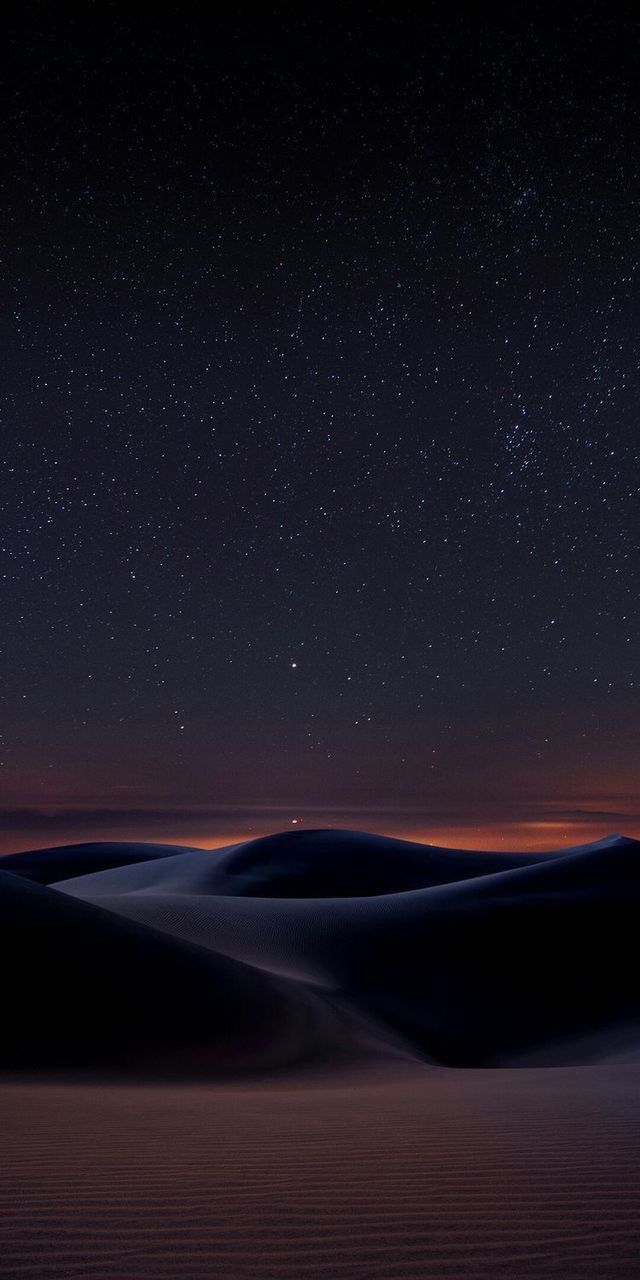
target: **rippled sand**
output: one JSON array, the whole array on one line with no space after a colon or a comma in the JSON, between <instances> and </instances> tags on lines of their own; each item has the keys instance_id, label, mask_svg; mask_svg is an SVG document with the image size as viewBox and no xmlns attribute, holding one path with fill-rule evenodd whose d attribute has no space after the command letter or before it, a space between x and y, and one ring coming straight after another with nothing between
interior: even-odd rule
<instances>
[{"instance_id":1,"label":"rippled sand","mask_svg":"<svg viewBox=\"0 0 640 1280\"><path fill-rule=\"evenodd\" d=\"M0 1121L2 1137L0 1274L5 1277L127 1278L190 1277L194 1280L343 1280L368 1277L428 1280L444 1277L624 1278L640 1275L640 1069L634 1066L472 1071L381 1065L365 1070L239 1086L114 1086L8 1083L0 1088Z\"/></svg>"}]
</instances>

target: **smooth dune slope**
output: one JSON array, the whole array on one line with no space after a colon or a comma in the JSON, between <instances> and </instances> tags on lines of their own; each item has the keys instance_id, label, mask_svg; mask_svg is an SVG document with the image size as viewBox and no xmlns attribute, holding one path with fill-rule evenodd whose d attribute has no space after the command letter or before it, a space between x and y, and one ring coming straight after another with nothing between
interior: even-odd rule
<instances>
[{"instance_id":1,"label":"smooth dune slope","mask_svg":"<svg viewBox=\"0 0 640 1280\"><path fill-rule=\"evenodd\" d=\"M371 881L362 896L298 897L249 896L242 875L242 846L220 857L239 869L244 897L216 892L219 858L198 853L64 882L59 891L99 903L107 909L271 973L314 986L373 1023L380 1037L397 1037L416 1055L450 1065L485 1065L527 1061L527 1055L547 1048L564 1061L589 1061L612 1029L640 1020L635 938L640 899L640 843L619 836L534 859L507 859L506 869L495 871L495 855L452 853L450 878L442 873L448 850L436 850L437 881L428 887L371 896ZM282 850L291 854L293 879L299 875L309 837L287 836L277 846L276 881L288 878ZM336 833L335 858L348 860L352 846ZM355 865L366 878L365 837L356 847ZM471 860L475 874L460 879L461 859ZM341 885L356 883L356 870L341 872ZM251 844L247 857L255 870L256 843ZM331 833L322 833L325 848Z\"/></svg>"},{"instance_id":2,"label":"smooth dune slope","mask_svg":"<svg viewBox=\"0 0 640 1280\"><path fill-rule=\"evenodd\" d=\"M212 851L177 851L178 856L156 869L148 860L123 859L121 864L113 863L113 873L103 878L98 867L87 866L83 880L87 889L94 888L102 894L158 889L164 893L173 887L180 892L256 897L299 898L368 897L411 890L472 878L505 869L537 864L555 855L496 853L454 850L355 831L317 830L279 833ZM88 878L95 872L101 877L94 880Z\"/></svg>"},{"instance_id":3,"label":"smooth dune slope","mask_svg":"<svg viewBox=\"0 0 640 1280\"><path fill-rule=\"evenodd\" d=\"M0 1068L5 1071L97 1070L137 1072L142 1075L220 1075L284 1067L314 1054L323 1054L349 1039L349 1030L329 1006L301 988L90 905L12 875L0 873L0 965L3 976L2 1018L0 1024Z\"/></svg>"},{"instance_id":4,"label":"smooth dune slope","mask_svg":"<svg viewBox=\"0 0 640 1280\"><path fill-rule=\"evenodd\" d=\"M193 851L191 847L160 844L121 842L90 842L28 851L4 856L0 860L0 870L46 885L80 875L154 860Z\"/></svg>"}]
</instances>

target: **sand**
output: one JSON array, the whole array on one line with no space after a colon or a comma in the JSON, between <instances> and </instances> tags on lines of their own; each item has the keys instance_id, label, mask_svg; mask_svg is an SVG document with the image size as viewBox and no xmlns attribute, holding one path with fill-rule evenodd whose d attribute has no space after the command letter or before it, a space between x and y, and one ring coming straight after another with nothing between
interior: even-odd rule
<instances>
[{"instance_id":1,"label":"sand","mask_svg":"<svg viewBox=\"0 0 640 1280\"><path fill-rule=\"evenodd\" d=\"M563 1044L565 1065L585 1065L601 1059L612 1031L636 1021L636 1044L640 1046L640 994L637 981L637 922L640 905L640 842L614 835L589 845L544 855L506 855L436 849L359 833L331 831L282 834L214 853L186 852L64 880L49 888L56 898L74 898L78 907L93 908L247 967L253 974L286 980L289 992L339 1005L350 1017L364 1017L380 1039L402 1042L414 1057L455 1067L524 1065L528 1058L538 1064L545 1048L555 1063Z\"/></svg>"},{"instance_id":2,"label":"sand","mask_svg":"<svg viewBox=\"0 0 640 1280\"><path fill-rule=\"evenodd\" d=\"M0 870L0 960L4 977L0 1035L0 1276L88 1280L352 1280L624 1279L640 1275L640 1006L636 944L640 889L640 843L619 836L547 855L498 855L436 849L354 832L284 834L214 852L149 846L81 846L6 857Z\"/></svg>"},{"instance_id":3,"label":"sand","mask_svg":"<svg viewBox=\"0 0 640 1280\"><path fill-rule=\"evenodd\" d=\"M452 1070L398 1064L328 1075L310 1074L238 1085L117 1086L5 1083L0 1088L0 1119L3 1153L0 1171L0 1276L118 1280L189 1277L193 1280L339 1280L370 1276L386 1280L490 1277L622 1280L640 1273L640 1068L633 1066L546 1069Z\"/></svg>"}]
</instances>

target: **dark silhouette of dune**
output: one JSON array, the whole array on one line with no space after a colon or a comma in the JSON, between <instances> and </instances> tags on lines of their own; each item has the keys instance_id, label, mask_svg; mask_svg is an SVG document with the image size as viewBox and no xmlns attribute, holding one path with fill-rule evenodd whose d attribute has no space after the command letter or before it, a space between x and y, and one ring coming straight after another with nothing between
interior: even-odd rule
<instances>
[{"instance_id":1,"label":"dark silhouette of dune","mask_svg":"<svg viewBox=\"0 0 640 1280\"><path fill-rule=\"evenodd\" d=\"M417 1056L449 1065L487 1065L521 1061L546 1049L564 1062L592 1061L613 1029L640 1021L634 938L640 902L640 843L620 836L538 857L435 850L357 833L290 833L211 854L202 851L91 875L61 884L60 890L260 970L309 986L371 1022L381 1039L392 1036ZM393 892L378 890L392 881L396 853L398 868ZM332 883L333 896L317 897L319 886ZM420 887L406 889L406 877L419 878ZM305 894L305 865L312 892Z\"/></svg>"},{"instance_id":2,"label":"dark silhouette of dune","mask_svg":"<svg viewBox=\"0 0 640 1280\"><path fill-rule=\"evenodd\" d=\"M619 836L547 854L527 855L447 850L352 831L287 832L213 851L163 845L118 844L69 846L6 857L0 873L0 950L4 964L6 1001L0 1061L1 1067L93 1065L115 1068L198 1071L220 1074L283 1066L302 1056L337 1054L340 1041L359 1052L364 1041L420 1059L454 1066L593 1062L611 1055L621 1043L628 1058L640 1043L640 997L636 978L635 933L640 903L640 842ZM32 882L55 876L47 887Z\"/></svg>"},{"instance_id":3,"label":"dark silhouette of dune","mask_svg":"<svg viewBox=\"0 0 640 1280\"><path fill-rule=\"evenodd\" d=\"M501 870L536 864L554 855L473 852L434 847L351 830L312 830L277 834L212 851L175 849L176 856L158 869L148 863L154 859L128 858L124 851L121 862L113 862L114 874L94 881L100 893L145 890L159 885L164 893L172 886L183 892L267 898L321 898L377 896L473 878ZM89 875L102 869L88 865L83 880L88 890L92 885Z\"/></svg>"},{"instance_id":4,"label":"dark silhouette of dune","mask_svg":"<svg viewBox=\"0 0 640 1280\"><path fill-rule=\"evenodd\" d=\"M475 877L510 867L525 866L544 859L545 855L485 853L439 848L362 832L320 829L271 835L233 847L212 863L206 891L235 896L290 898L318 898L374 896L411 890Z\"/></svg>"},{"instance_id":5,"label":"dark silhouette of dune","mask_svg":"<svg viewBox=\"0 0 640 1280\"><path fill-rule=\"evenodd\" d=\"M3 975L3 1008L0 1042L0 1066L3 1070L88 1068L137 1071L143 1075L217 1075L284 1067L311 1054L322 1054L349 1036L349 1030L327 1004L303 989L261 972L15 876L0 872L0 965Z\"/></svg>"},{"instance_id":6,"label":"dark silhouette of dune","mask_svg":"<svg viewBox=\"0 0 640 1280\"><path fill-rule=\"evenodd\" d=\"M0 864L2 870L45 885L92 872L173 856L179 853L192 851L190 847L161 844L111 842L95 842L58 846L45 849L25 851L3 857Z\"/></svg>"}]
</instances>

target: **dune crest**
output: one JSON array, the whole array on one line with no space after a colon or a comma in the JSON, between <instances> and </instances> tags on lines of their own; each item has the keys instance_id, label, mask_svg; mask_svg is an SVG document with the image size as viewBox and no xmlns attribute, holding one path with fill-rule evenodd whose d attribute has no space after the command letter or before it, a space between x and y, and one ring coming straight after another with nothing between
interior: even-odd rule
<instances>
[{"instance_id":1,"label":"dune crest","mask_svg":"<svg viewBox=\"0 0 640 1280\"><path fill-rule=\"evenodd\" d=\"M132 1074L147 1078L231 1076L285 1068L310 1058L357 1051L355 1034L346 1017L299 985L289 984L237 962L17 876L0 872L0 959L4 980L0 1068L6 1071L60 1073L97 1070L114 1076Z\"/></svg>"},{"instance_id":2,"label":"dune crest","mask_svg":"<svg viewBox=\"0 0 640 1280\"><path fill-rule=\"evenodd\" d=\"M640 899L640 842L619 835L545 854L502 854L443 849L352 831L286 832L213 851L157 846L79 846L4 859L0 903L21 898L14 945L34 912L74 942L75 953L94 964L111 1020L108 1040L118 1044L120 1006L105 978L112 949L128 947L134 986L152 983L152 1004L165 983L179 1006L176 972L188 993L189 1029L173 1018L172 1045L199 1039L209 1046L215 1067L246 1069L285 1064L293 1054L334 1053L343 1040L450 1066L489 1066L540 1062L576 1064L601 1061L620 1050L633 1057L640 1042L640 997L637 992L634 938ZM62 866L65 875L45 889L25 883L35 868L47 877ZM86 875L67 875L84 866Z\"/></svg>"},{"instance_id":3,"label":"dune crest","mask_svg":"<svg viewBox=\"0 0 640 1280\"><path fill-rule=\"evenodd\" d=\"M0 868L41 884L46 885L93 872L97 872L194 851L191 847L149 843L89 842L28 851L6 856L0 862Z\"/></svg>"}]
</instances>

